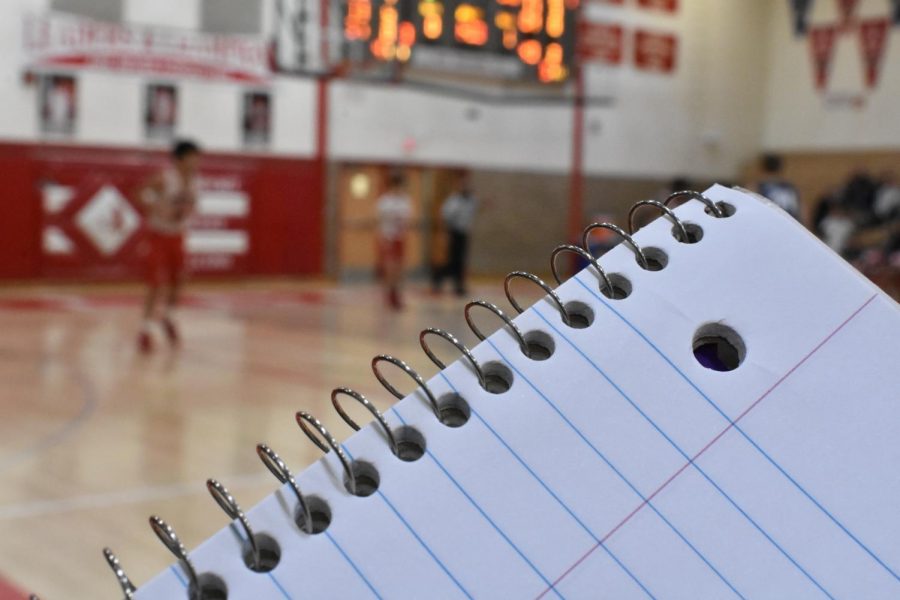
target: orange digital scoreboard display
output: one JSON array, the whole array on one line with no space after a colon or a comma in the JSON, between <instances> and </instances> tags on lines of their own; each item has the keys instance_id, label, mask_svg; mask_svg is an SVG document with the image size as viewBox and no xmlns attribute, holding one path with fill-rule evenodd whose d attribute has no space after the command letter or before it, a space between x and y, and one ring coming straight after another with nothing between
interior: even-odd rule
<instances>
[{"instance_id":1,"label":"orange digital scoreboard display","mask_svg":"<svg viewBox=\"0 0 900 600\"><path fill-rule=\"evenodd\" d=\"M555 83L564 81L569 77L575 48L576 18L579 0L345 0L343 16L343 34L347 55L359 59L361 50L367 60L392 61L430 68L466 71L465 65L477 65L482 74L490 74L492 66L498 77L538 81L542 83Z\"/></svg>"}]
</instances>

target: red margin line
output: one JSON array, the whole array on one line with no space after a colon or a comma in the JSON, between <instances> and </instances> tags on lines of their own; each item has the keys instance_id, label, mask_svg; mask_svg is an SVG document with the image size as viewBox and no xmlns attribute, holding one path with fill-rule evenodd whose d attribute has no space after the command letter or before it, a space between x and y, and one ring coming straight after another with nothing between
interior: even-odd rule
<instances>
[{"instance_id":1,"label":"red margin line","mask_svg":"<svg viewBox=\"0 0 900 600\"><path fill-rule=\"evenodd\" d=\"M857 309L826 337L769 388L724 429L709 442L661 485L620 522L564 572L547 588L535 599L539 600L553 589L640 511L656 496L717 442L741 420L757 406L816 353L876 298L879 294L873 294L868 300Z\"/></svg>"}]
</instances>

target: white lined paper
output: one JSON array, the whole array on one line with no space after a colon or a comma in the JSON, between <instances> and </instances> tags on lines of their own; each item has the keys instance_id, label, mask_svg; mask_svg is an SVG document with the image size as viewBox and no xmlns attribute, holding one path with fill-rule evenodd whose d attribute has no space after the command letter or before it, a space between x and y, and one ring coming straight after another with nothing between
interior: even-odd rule
<instances>
[{"instance_id":1,"label":"white lined paper","mask_svg":"<svg viewBox=\"0 0 900 600\"><path fill-rule=\"evenodd\" d=\"M413 393L385 415L391 424L410 423L427 438L428 454L412 464L395 459L378 430L368 426L344 443L350 455L374 463L381 476L380 494L358 499L342 490L338 459L329 455L297 476L301 489L329 501L333 521L326 534L308 536L291 522L292 495L283 489L247 513L254 530L272 535L282 544L282 563L268 576L245 569L234 530L223 529L190 554L199 571L214 571L226 580L231 597L454 598L474 597L653 598L789 597L794 598L888 598L900 595L900 550L899 483L892 473L899 457L889 427L900 415L892 390L900 389L897 343L900 318L896 305L776 209L740 192L716 186L706 194L737 206L734 217L714 220L695 202L676 209L679 217L704 227L703 241L687 246L671 238L669 222L658 220L635 236L640 244L665 249L670 264L661 272L641 272L627 248L617 247L600 261L608 271L627 274L635 290L622 302L602 299L593 273L583 272L557 290L563 299L584 301L596 313L592 327L580 331L566 327L550 302L540 302L515 320L523 332L538 328L553 336L557 350L547 362L524 358L512 336L501 330L472 350L479 361L501 360L514 370L513 388L499 396L481 390L468 366L458 361L427 383L436 395L455 389L469 401L474 413L466 426L453 430L438 423L421 393ZM715 373L698 366L690 352L691 337L701 323L722 319L742 334L749 349L745 363L733 373ZM139 590L137 598L173 598L175 573L168 570ZM852 419L853 434L841 425Z\"/></svg>"}]
</instances>

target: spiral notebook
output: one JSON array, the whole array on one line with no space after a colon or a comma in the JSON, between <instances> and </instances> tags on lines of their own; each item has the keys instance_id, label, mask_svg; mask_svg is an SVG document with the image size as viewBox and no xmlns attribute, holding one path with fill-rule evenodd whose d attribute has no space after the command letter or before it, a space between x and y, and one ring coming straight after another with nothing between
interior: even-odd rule
<instances>
[{"instance_id":1,"label":"spiral notebook","mask_svg":"<svg viewBox=\"0 0 900 600\"><path fill-rule=\"evenodd\" d=\"M469 362L461 358L426 383L441 402L455 402L462 427L441 424L421 387L383 414L391 428L414 427L424 441L425 454L412 462L397 459L376 421L341 443L347 460L371 467L359 479L378 488L366 498L349 493L340 457L333 450L295 476L302 495L331 514L327 529L313 535L298 527L296 490L285 484L245 514L254 533L278 544L278 565L264 573L247 568L247 535L237 520L188 553L200 584L180 561L135 591L139 600L187 598L203 585L205 597L245 598L613 598L719 599L724 598L899 598L900 588L900 308L782 211L753 194L716 185L703 194L729 216L717 218L702 201L692 200L673 210L680 224L688 224L697 243L682 243L671 219L658 218L633 237L659 270L642 269L628 243L615 247L598 262L630 294L624 299L608 299L595 269L587 268L555 289L564 306L584 322L567 326L553 298L542 299L513 320L527 339L538 339L550 355L545 361L527 357L507 324L471 350L484 372L511 385L503 394L485 391ZM715 370L696 349L723 339L730 343L713 359L741 363L731 371ZM403 373L383 368L385 376L401 388Z\"/></svg>"}]
</instances>

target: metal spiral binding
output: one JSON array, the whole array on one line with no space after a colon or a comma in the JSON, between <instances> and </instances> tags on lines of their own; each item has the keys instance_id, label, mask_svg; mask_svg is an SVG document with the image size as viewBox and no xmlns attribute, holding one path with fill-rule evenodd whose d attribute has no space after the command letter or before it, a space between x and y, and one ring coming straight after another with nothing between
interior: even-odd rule
<instances>
[{"instance_id":1,"label":"metal spiral binding","mask_svg":"<svg viewBox=\"0 0 900 600\"><path fill-rule=\"evenodd\" d=\"M605 229L613 232L620 236L626 244L631 248L635 255L639 265L646 270L650 270L650 264L644 251L634 240L630 235L617 225L610 223L593 223L584 230L582 237L582 246L584 250L590 254L590 245L589 247L590 234L597 229Z\"/></svg>"},{"instance_id":2,"label":"metal spiral binding","mask_svg":"<svg viewBox=\"0 0 900 600\"><path fill-rule=\"evenodd\" d=\"M705 204L707 213L715 218L724 218L734 213L730 206L712 201L697 191L680 191L672 194L663 201L645 200L635 203L628 213L629 232L612 223L593 223L583 230L581 247L566 244L556 247L551 256L551 270L557 285L562 283L556 264L559 255L566 252L573 253L587 261L597 274L603 292L612 298L615 291L613 281L589 250L590 234L598 229L606 229L617 234L632 251L642 269L651 269L648 257L631 236L635 231L634 216L639 208L646 206L655 208L674 225L673 235L681 243L692 243L687 226L668 205L679 200L697 200ZM308 438L325 453L334 451L343 466L348 492L357 494L357 480L351 460L321 422L308 413L300 411L296 413L296 421ZM264 444L258 444L257 453L268 470L283 484L287 483L295 494L303 519L302 529L313 534L313 520L307 500L286 465L277 454ZM189 596L194 597L200 589L198 575L184 547L172 528L159 517L151 516L150 527L181 565L189 580ZM371 365L374 375L389 393L398 399L406 397L384 377L379 368L380 363L388 362L405 372L423 392L436 417L441 420L442 414L439 402L422 377L404 361L389 355L381 354L372 359ZM400 456L397 438L381 412L361 394L349 388L336 388L332 393L332 405L345 422L356 431L361 428L346 412L338 400L341 395L349 396L365 407L377 421L393 454ZM251 548L252 562L251 568L260 566L260 551L246 517L226 488L211 478L206 484L212 496L229 517L240 522ZM487 389L484 370L468 347L451 334L439 328L427 328L420 333L420 345L434 364L442 369L446 366L433 352L426 341L428 335L438 335L455 346L471 366L482 387ZM526 279L541 288L558 310L564 323L573 326L571 317L557 292L535 274L515 270L504 279L504 290L507 298L518 314L525 310L516 300L511 291L511 282L517 278ZM468 326L479 340L487 338L471 319L471 310L476 307L485 308L501 319L525 355L531 357L530 347L516 323L494 304L483 300L474 300L466 304L464 314ZM116 556L106 547L103 553L116 576L126 600L131 599L137 590L122 569Z\"/></svg>"},{"instance_id":3,"label":"metal spiral binding","mask_svg":"<svg viewBox=\"0 0 900 600\"><path fill-rule=\"evenodd\" d=\"M487 381L484 371L467 346L460 342L456 337L442 329L436 328L427 328L421 332L419 338L421 347L428 357L439 369L444 370L446 366L433 352L428 345L426 341L428 335L436 335L448 341L461 352L476 373L479 383L483 388L487 388Z\"/></svg>"},{"instance_id":4,"label":"metal spiral binding","mask_svg":"<svg viewBox=\"0 0 900 600\"><path fill-rule=\"evenodd\" d=\"M477 327L471 317L471 309L477 306L483 307L492 312L502 320L505 325L509 327L513 335L518 342L521 350L526 356L530 356L531 352L526 340L518 326L498 307L495 304L481 300L475 300L470 302L465 306L464 313L465 319L471 330L479 340L483 341L486 337Z\"/></svg>"},{"instance_id":5,"label":"metal spiral binding","mask_svg":"<svg viewBox=\"0 0 900 600\"><path fill-rule=\"evenodd\" d=\"M300 489L290 470L279 456L267 444L257 444L257 453L263 463L266 467L276 478L282 484L288 484L296 496L303 520L302 526L305 531L310 534L314 533L314 525L312 515L307 501Z\"/></svg>"},{"instance_id":6,"label":"metal spiral binding","mask_svg":"<svg viewBox=\"0 0 900 600\"><path fill-rule=\"evenodd\" d=\"M351 462L337 441L324 426L320 421L305 411L299 411L295 414L297 423L308 438L311 441L321 450L326 454L333 450L337 455L345 472L348 490L353 494L357 494L357 486L356 477L352 467ZM325 440L324 444L313 431L313 429Z\"/></svg>"},{"instance_id":7,"label":"metal spiral binding","mask_svg":"<svg viewBox=\"0 0 900 600\"><path fill-rule=\"evenodd\" d=\"M511 291L511 282L517 278L522 278L532 282L539 286L550 298L560 312L563 322L567 325L571 326L571 319L561 299L552 288L541 279L534 274L522 271L515 271L506 276L504 283L504 289L506 297L515 310L520 314L525 310L515 299Z\"/></svg>"},{"instance_id":8,"label":"metal spiral binding","mask_svg":"<svg viewBox=\"0 0 900 600\"><path fill-rule=\"evenodd\" d=\"M436 398L421 376L411 367L406 362L389 355L379 355L372 359L371 366L373 372L380 383L397 399L402 399L406 396L389 383L380 371L378 367L380 362L388 362L395 365L409 375L424 392L436 417L441 421L441 412L439 404Z\"/></svg>"},{"instance_id":9,"label":"metal spiral binding","mask_svg":"<svg viewBox=\"0 0 900 600\"><path fill-rule=\"evenodd\" d=\"M253 570L258 571L263 569L262 563L261 552L257 538L252 529L246 516L240 506L229 492L228 489L215 479L207 479L207 488L214 500L232 521L238 521L244 531L246 538L251 550L250 555L252 560L248 566Z\"/></svg>"},{"instance_id":10,"label":"metal spiral binding","mask_svg":"<svg viewBox=\"0 0 900 600\"><path fill-rule=\"evenodd\" d=\"M564 252L568 252L573 253L588 261L594 268L604 283L603 290L609 290L610 294L614 288L613 283L605 271L599 264L596 258L588 251L580 247L568 244L563 244L555 248L551 255L550 263L551 265L551 271L558 286L562 282L557 269L557 257Z\"/></svg>"},{"instance_id":11,"label":"metal spiral binding","mask_svg":"<svg viewBox=\"0 0 900 600\"><path fill-rule=\"evenodd\" d=\"M683 243L689 243L689 236L686 228L683 222L675 215L673 211L664 204L654 200L643 200L634 204L629 211L628 215L629 233L634 235L635 231L634 217L637 210L643 206L651 206L660 210L666 218L668 218L676 227L681 236L676 239Z\"/></svg>"},{"instance_id":12,"label":"metal spiral binding","mask_svg":"<svg viewBox=\"0 0 900 600\"><path fill-rule=\"evenodd\" d=\"M134 592L138 590L132 583L122 568L118 559L111 549L107 547L103 549L103 554L109 566L112 570L116 577L126 600L132 600Z\"/></svg>"},{"instance_id":13,"label":"metal spiral binding","mask_svg":"<svg viewBox=\"0 0 900 600\"><path fill-rule=\"evenodd\" d=\"M191 562L186 550L173 528L164 521L159 516L151 516L149 520L151 528L164 545L176 558L187 575L189 582L189 589L195 590L199 589L199 578L192 562Z\"/></svg>"},{"instance_id":14,"label":"metal spiral binding","mask_svg":"<svg viewBox=\"0 0 900 600\"><path fill-rule=\"evenodd\" d=\"M382 413L363 395L349 388L337 388L332 391L331 398L333 406L345 423L355 431L359 431L360 427L349 415L343 408L338 399L339 395L346 395L354 399L368 410L379 424L387 439L391 451L397 456L400 452L398 443L394 434Z\"/></svg>"},{"instance_id":15,"label":"metal spiral binding","mask_svg":"<svg viewBox=\"0 0 900 600\"><path fill-rule=\"evenodd\" d=\"M690 190L676 191L670 195L664 200L663 204L667 207L673 202L682 198L689 200L695 199L705 204L709 213L716 218L723 218L727 216L719 204L714 202L699 192Z\"/></svg>"}]
</instances>

